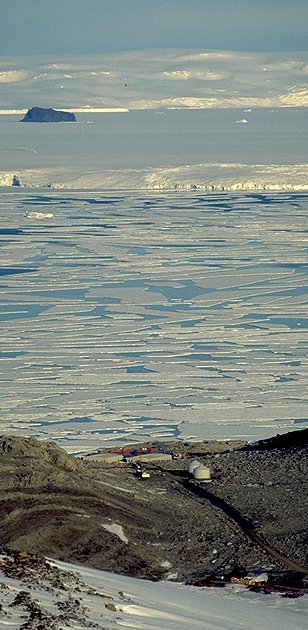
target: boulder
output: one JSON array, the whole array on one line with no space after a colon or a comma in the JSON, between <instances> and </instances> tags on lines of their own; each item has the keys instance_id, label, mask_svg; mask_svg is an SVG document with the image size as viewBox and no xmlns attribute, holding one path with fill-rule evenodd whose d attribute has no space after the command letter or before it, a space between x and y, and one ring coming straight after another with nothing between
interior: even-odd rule
<instances>
[{"instance_id":1,"label":"boulder","mask_svg":"<svg viewBox=\"0 0 308 630\"><path fill-rule=\"evenodd\" d=\"M55 110L51 108L31 107L27 112L21 122L76 122L76 118L74 113L63 111Z\"/></svg>"}]
</instances>

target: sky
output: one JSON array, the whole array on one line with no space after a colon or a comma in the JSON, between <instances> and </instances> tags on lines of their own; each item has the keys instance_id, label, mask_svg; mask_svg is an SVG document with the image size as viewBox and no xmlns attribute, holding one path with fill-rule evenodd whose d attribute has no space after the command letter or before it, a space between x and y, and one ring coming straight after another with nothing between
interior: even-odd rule
<instances>
[{"instance_id":1,"label":"sky","mask_svg":"<svg viewBox=\"0 0 308 630\"><path fill-rule=\"evenodd\" d=\"M25 0L0 0L0 56L46 54L67 55L101 53L154 48L186 48L243 51L307 51L308 14L308 0Z\"/></svg>"}]
</instances>

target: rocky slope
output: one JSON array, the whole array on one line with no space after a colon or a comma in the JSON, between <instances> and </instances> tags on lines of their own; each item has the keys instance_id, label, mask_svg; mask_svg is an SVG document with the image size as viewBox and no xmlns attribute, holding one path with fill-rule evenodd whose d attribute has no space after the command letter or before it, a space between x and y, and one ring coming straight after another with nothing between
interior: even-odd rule
<instances>
[{"instance_id":1,"label":"rocky slope","mask_svg":"<svg viewBox=\"0 0 308 630\"><path fill-rule=\"evenodd\" d=\"M198 496L178 482L185 477L185 460L163 463L164 471L153 464L150 479L138 479L130 463L110 466L73 457L54 444L21 437L1 436L0 444L0 545L7 548L41 554L106 570L155 580L172 575L176 579L193 583L220 570L227 572L241 566L245 571L258 567L280 572L287 567L254 542L232 517L204 497ZM219 442L186 446L187 455L199 450L199 459L211 467L215 478L206 486L211 493L233 507L252 524L255 530L283 555L304 567L307 563L307 491L307 430L289 434L289 442L282 444L268 441L250 447Z\"/></svg>"}]
</instances>

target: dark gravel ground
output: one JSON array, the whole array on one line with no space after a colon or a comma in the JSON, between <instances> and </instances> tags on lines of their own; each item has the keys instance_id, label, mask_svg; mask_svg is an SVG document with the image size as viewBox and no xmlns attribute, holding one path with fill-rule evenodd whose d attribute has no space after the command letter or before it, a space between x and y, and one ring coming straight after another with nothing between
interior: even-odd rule
<instances>
[{"instance_id":1,"label":"dark gravel ground","mask_svg":"<svg viewBox=\"0 0 308 630\"><path fill-rule=\"evenodd\" d=\"M18 437L0 437L0 545L13 549L28 551L111 571L151 579L169 578L194 583L221 572L225 574L244 573L257 567L273 574L291 574L290 568L263 549L247 535L233 518L202 496L197 496L178 481L185 478L187 461L193 455L210 467L214 478L206 487L208 491L237 510L243 518L252 523L254 531L288 559L307 567L307 431L288 433L289 439L282 445L276 440L250 446L239 443L208 442L187 445L170 443L165 447L186 451L186 459L163 464L165 472L152 463L151 478L137 479L130 463L111 466L72 458L55 445Z\"/></svg>"}]
</instances>

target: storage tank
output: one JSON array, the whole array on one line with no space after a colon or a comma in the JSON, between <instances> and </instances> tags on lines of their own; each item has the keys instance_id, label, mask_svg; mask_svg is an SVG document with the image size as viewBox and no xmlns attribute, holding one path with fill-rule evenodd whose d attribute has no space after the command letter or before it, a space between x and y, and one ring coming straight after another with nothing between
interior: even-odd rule
<instances>
[{"instance_id":1,"label":"storage tank","mask_svg":"<svg viewBox=\"0 0 308 630\"><path fill-rule=\"evenodd\" d=\"M201 464L194 468L193 472L194 478L195 480L204 481L208 481L211 479L210 468L207 467Z\"/></svg>"},{"instance_id":2,"label":"storage tank","mask_svg":"<svg viewBox=\"0 0 308 630\"><path fill-rule=\"evenodd\" d=\"M199 467L200 466L200 462L196 460L189 461L187 469L190 474L193 474L195 468Z\"/></svg>"}]
</instances>

